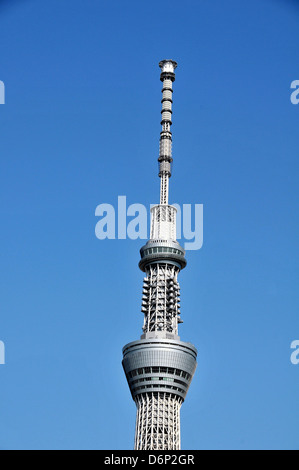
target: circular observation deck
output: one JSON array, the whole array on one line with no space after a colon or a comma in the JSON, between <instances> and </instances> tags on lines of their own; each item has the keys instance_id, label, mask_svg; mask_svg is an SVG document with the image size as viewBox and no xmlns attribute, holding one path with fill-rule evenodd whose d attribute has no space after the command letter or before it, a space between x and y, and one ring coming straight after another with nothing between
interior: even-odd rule
<instances>
[{"instance_id":1,"label":"circular observation deck","mask_svg":"<svg viewBox=\"0 0 299 470\"><path fill-rule=\"evenodd\" d=\"M185 252L178 242L174 240L160 240L150 240L142 247L140 251L141 259L139 263L139 268L144 272L147 265L155 263L161 263L172 264L178 267L180 270L186 267L187 263L185 256Z\"/></svg>"},{"instance_id":2,"label":"circular observation deck","mask_svg":"<svg viewBox=\"0 0 299 470\"><path fill-rule=\"evenodd\" d=\"M155 339L149 340L140 340L127 344L123 349L123 360L122 364L125 372L133 400L138 395L147 393L158 392L163 392L178 396L184 402L197 365L197 350L192 344L177 340Z\"/></svg>"}]
</instances>

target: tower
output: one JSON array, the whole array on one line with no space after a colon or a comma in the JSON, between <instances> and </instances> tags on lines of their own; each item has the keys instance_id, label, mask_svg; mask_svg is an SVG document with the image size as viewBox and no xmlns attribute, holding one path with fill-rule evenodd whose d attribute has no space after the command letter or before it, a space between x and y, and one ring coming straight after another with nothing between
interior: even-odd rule
<instances>
[{"instance_id":1,"label":"tower","mask_svg":"<svg viewBox=\"0 0 299 470\"><path fill-rule=\"evenodd\" d=\"M180 315L180 287L178 281L178 274L186 266L185 251L176 240L176 208L168 204L169 188L169 179L171 175L172 151L172 86L175 79L175 70L178 64L172 60L164 60L159 63L161 70L160 78L163 84L162 93L162 130L160 134L159 168L160 186L160 204L151 208L151 227L150 240L140 249L141 259L138 266L145 274L141 310L144 315L143 332L140 340L129 343L123 349L123 366L133 399L137 407L135 435L135 450L179 450L181 445L180 430L180 408L185 399L196 368L197 349L190 343L181 341L178 332L178 326L182 321Z\"/></svg>"}]
</instances>

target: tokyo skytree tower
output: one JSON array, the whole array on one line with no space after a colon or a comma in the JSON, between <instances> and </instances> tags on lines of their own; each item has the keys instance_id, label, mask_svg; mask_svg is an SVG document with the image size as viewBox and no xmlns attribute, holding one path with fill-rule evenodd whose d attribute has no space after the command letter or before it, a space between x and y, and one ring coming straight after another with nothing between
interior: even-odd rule
<instances>
[{"instance_id":1,"label":"tokyo skytree tower","mask_svg":"<svg viewBox=\"0 0 299 470\"><path fill-rule=\"evenodd\" d=\"M140 340L129 343L123 349L123 366L133 399L136 403L137 411L135 434L135 450L181 450L180 426L180 408L185 399L196 368L197 349L190 343L182 342L178 334L178 324L182 323L180 312L180 287L178 281L178 273L186 266L185 251L176 240L176 208L168 204L169 186L169 179L171 175L172 151L172 85L175 80L175 70L178 64L172 60L164 60L159 63L161 69L162 93L162 130L160 134L159 170L160 184L160 204L151 208L151 227L150 240L140 249L141 259L138 266L145 274L141 310L144 315L143 332Z\"/></svg>"}]
</instances>

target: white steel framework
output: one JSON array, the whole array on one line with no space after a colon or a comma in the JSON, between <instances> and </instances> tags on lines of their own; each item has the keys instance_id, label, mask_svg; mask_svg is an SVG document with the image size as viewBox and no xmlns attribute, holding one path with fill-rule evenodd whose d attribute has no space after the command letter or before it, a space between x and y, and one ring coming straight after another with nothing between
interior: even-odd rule
<instances>
[{"instance_id":1,"label":"white steel framework","mask_svg":"<svg viewBox=\"0 0 299 470\"><path fill-rule=\"evenodd\" d=\"M166 205L157 205L151 208L151 240L176 240L176 216L177 210L174 206Z\"/></svg>"},{"instance_id":2,"label":"white steel framework","mask_svg":"<svg viewBox=\"0 0 299 470\"><path fill-rule=\"evenodd\" d=\"M155 332L166 332L178 335L178 322L180 322L180 287L177 278L179 268L171 264L153 264L146 268L147 277L144 280L142 303L142 311L144 315L143 333Z\"/></svg>"},{"instance_id":3,"label":"white steel framework","mask_svg":"<svg viewBox=\"0 0 299 470\"><path fill-rule=\"evenodd\" d=\"M181 445L180 430L180 411L182 399L170 394L163 392L147 393L143 395L138 395L136 399L137 411L135 437L135 450L144 450L148 449L155 450L180 450Z\"/></svg>"}]
</instances>

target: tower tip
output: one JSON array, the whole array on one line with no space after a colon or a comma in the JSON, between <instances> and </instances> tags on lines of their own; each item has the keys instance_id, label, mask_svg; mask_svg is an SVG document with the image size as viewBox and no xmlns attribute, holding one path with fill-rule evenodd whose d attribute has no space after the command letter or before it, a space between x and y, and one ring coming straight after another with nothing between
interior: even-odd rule
<instances>
[{"instance_id":1,"label":"tower tip","mask_svg":"<svg viewBox=\"0 0 299 470\"><path fill-rule=\"evenodd\" d=\"M161 69L162 73L165 72L175 73L174 72L177 66L177 62L173 60L169 59L166 59L159 62L159 66Z\"/></svg>"}]
</instances>

